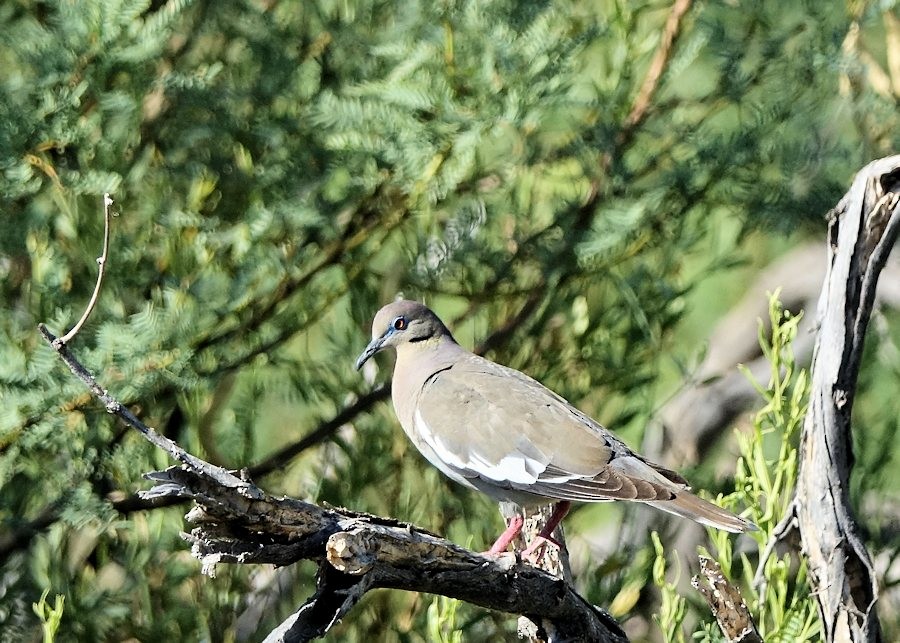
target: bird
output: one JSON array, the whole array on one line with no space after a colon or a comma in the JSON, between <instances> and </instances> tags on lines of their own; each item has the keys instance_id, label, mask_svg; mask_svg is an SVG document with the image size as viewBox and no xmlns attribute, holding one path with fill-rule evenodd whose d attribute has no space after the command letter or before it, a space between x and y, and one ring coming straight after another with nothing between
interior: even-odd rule
<instances>
[{"instance_id":1,"label":"bird","mask_svg":"<svg viewBox=\"0 0 900 643\"><path fill-rule=\"evenodd\" d=\"M372 339L355 362L357 371L376 354L389 348L397 351L391 387L394 411L405 433L424 457L451 480L492 497L504 506L528 507L553 504L553 509L544 527L522 553L523 557L538 558L574 502L634 501L642 503L702 524L735 533L756 530L754 524L692 493L686 480L677 473L634 452L614 434L553 391L526 374L472 353L457 343L445 324L424 304L410 300L396 300L379 309L372 322ZM521 511L507 511L507 527L485 554L498 555L505 552L521 531L524 521Z\"/></svg>"}]
</instances>

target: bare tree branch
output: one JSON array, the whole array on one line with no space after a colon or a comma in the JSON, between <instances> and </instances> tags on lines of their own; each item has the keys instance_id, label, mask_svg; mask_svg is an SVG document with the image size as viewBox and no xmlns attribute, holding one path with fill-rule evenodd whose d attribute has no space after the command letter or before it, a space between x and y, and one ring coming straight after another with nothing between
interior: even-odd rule
<instances>
[{"instance_id":1,"label":"bare tree branch","mask_svg":"<svg viewBox=\"0 0 900 643\"><path fill-rule=\"evenodd\" d=\"M727 580L717 562L705 556L700 556L700 573L693 577L691 583L704 597L711 609L723 634L729 643L763 643L751 614L738 589Z\"/></svg>"},{"instance_id":2,"label":"bare tree branch","mask_svg":"<svg viewBox=\"0 0 900 643\"><path fill-rule=\"evenodd\" d=\"M255 479L281 469L299 454L330 439L340 427L350 422L379 402L388 398L390 394L390 380L347 404L333 416L323 420L313 429L294 442L288 444L248 469L248 475ZM61 500L56 500L39 512L38 516L11 532L0 537L0 560L7 558L11 553L28 545L32 536L55 523L59 518ZM473 349L480 355L504 344L512 335L512 331L535 312L545 292L546 284L542 284L538 287L532 288L522 307L517 313ZM124 514L151 509L169 507L184 503L184 499L169 497L146 499L136 494L130 494L123 497L119 494L112 502L114 510ZM19 430L23 429L38 421L38 416L33 416ZM77 409L90 402L90 396L85 396L85 402L77 404ZM51 341L53 336L47 332L46 338Z\"/></svg>"},{"instance_id":3,"label":"bare tree branch","mask_svg":"<svg viewBox=\"0 0 900 643\"><path fill-rule=\"evenodd\" d=\"M882 641L882 635L876 608L878 589L873 567L849 502L849 482L853 461L851 433L851 414L865 333L874 301L876 282L900 231L900 155L872 162L858 173L850 190L836 207L829 225L829 261L817 314L819 329L813 356L811 398L801 437L798 482L791 511L796 516L803 550L807 557L810 581L818 601L825 641Z\"/></svg>"},{"instance_id":4,"label":"bare tree branch","mask_svg":"<svg viewBox=\"0 0 900 643\"><path fill-rule=\"evenodd\" d=\"M137 430L147 440L170 455L175 460L203 472L224 486L235 488L241 487L242 481L222 468L212 465L188 453L174 442L143 423L114 397L101 387L87 369L76 359L65 345L48 330L43 323L38 325L40 332L76 377L84 383L95 397L101 401L108 412L119 417L129 426Z\"/></svg>"},{"instance_id":5,"label":"bare tree branch","mask_svg":"<svg viewBox=\"0 0 900 643\"><path fill-rule=\"evenodd\" d=\"M413 525L341 509L325 509L296 499L271 497L246 480L238 487L223 486L205 471L182 465L148 475L157 485L143 494L149 498L174 496L193 499L196 505L186 518L196 526L185 538L191 543L193 555L203 563L204 572L212 574L219 563L262 563L286 565L305 559L318 560L317 592L267 639L273 641L303 641L323 635L371 589L388 588L442 594L491 609L525 615L538 624L546 641L626 641L625 635L612 618L580 597L567 582L519 561L511 554L494 558L470 552Z\"/></svg>"}]
</instances>

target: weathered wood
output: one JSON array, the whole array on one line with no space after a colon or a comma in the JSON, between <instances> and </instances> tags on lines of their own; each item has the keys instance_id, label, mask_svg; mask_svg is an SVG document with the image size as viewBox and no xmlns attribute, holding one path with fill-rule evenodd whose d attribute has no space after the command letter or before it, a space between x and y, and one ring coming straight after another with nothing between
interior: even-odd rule
<instances>
[{"instance_id":1,"label":"weathered wood","mask_svg":"<svg viewBox=\"0 0 900 643\"><path fill-rule=\"evenodd\" d=\"M382 587L446 595L490 609L523 615L537 624L543 641L628 641L625 635L612 618L580 597L568 582L518 560L512 554L491 558L469 551L407 523L336 508L324 508L295 499L272 497L245 480L243 489L222 485L203 471L184 464L147 475L158 484L144 494L147 498L174 496L191 499L196 505L186 517L195 527L185 537L206 572L212 574L219 563L270 563L284 566L304 559L319 560L316 594L269 636L266 641L305 641L325 634L336 622L345 616L368 591Z\"/></svg>"},{"instance_id":2,"label":"weathered wood","mask_svg":"<svg viewBox=\"0 0 900 643\"><path fill-rule=\"evenodd\" d=\"M849 482L853 461L851 433L851 413L865 334L874 300L877 281L900 228L900 155L873 162L858 173L850 190L834 210L829 227L828 268L817 311L818 332L813 356L811 397L801 436L799 474L792 511L783 525L795 520L807 560L810 581L818 603L825 641L878 642L882 637L876 609L878 589L873 567L851 508L849 496Z\"/></svg>"},{"instance_id":3,"label":"weathered wood","mask_svg":"<svg viewBox=\"0 0 900 643\"><path fill-rule=\"evenodd\" d=\"M574 581L570 566L569 558L562 522L553 533L553 538L558 547L548 545L544 553L537 562L537 567L571 584ZM553 504L543 506L524 509L524 523L522 531L514 543L514 549L522 551L536 538L547 522L553 512ZM532 642L539 642L545 640L546 636L545 629L541 627L540 623L533 621L526 616L521 616L518 621L517 628L517 634L520 639Z\"/></svg>"},{"instance_id":4,"label":"weathered wood","mask_svg":"<svg viewBox=\"0 0 900 643\"><path fill-rule=\"evenodd\" d=\"M705 598L722 632L729 643L763 643L752 616L739 590L727 580L717 562L705 556L700 556L700 573L693 577L691 583Z\"/></svg>"}]
</instances>

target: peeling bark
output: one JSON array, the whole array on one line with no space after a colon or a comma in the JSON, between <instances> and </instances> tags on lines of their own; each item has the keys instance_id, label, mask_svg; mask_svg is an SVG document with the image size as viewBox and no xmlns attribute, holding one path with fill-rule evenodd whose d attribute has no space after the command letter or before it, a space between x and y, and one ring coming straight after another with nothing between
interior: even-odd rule
<instances>
[{"instance_id":1,"label":"peeling bark","mask_svg":"<svg viewBox=\"0 0 900 643\"><path fill-rule=\"evenodd\" d=\"M218 563L289 565L303 559L318 560L317 589L312 597L267 637L266 641L306 641L323 635L350 611L368 590L386 588L441 594L494 610L524 615L537 626L534 631L542 640L556 642L572 641L625 642L626 636L610 616L581 597L566 581L520 561L512 554L492 558L471 552L410 524L342 509L321 507L295 499L271 497L247 480L239 486L221 484L204 471L184 465L147 475L158 484L142 495L148 498L178 496L196 503L186 519L195 526L185 537L206 573L213 574Z\"/></svg>"},{"instance_id":2,"label":"peeling bark","mask_svg":"<svg viewBox=\"0 0 900 643\"><path fill-rule=\"evenodd\" d=\"M828 267L817 311L818 332L813 356L811 397L801 436L799 473L793 508L783 524L797 526L807 560L810 581L817 600L825 641L881 642L882 636L876 606L878 595L877 579L849 501L849 482L853 461L851 433L851 413L867 325L871 314L878 278L900 230L900 155L873 162L858 173L851 188L832 213L829 229Z\"/></svg>"},{"instance_id":3,"label":"peeling bark","mask_svg":"<svg viewBox=\"0 0 900 643\"><path fill-rule=\"evenodd\" d=\"M700 573L694 576L691 585L703 595L728 643L763 643L752 616L738 589L727 580L717 562L705 556L700 556Z\"/></svg>"}]
</instances>

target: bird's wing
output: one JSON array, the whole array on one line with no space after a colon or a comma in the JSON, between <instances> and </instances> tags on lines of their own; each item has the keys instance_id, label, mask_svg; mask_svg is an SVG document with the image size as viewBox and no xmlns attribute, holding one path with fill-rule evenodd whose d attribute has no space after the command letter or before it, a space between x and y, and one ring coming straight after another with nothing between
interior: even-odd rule
<instances>
[{"instance_id":1,"label":"bird's wing","mask_svg":"<svg viewBox=\"0 0 900 643\"><path fill-rule=\"evenodd\" d=\"M513 489L548 498L579 501L626 500L652 501L672 499L676 493L687 488L684 480L675 473L652 464L635 454L604 428L535 380L517 371L472 355L431 376L421 391L413 420L416 434L446 466L463 478L478 478L504 489Z\"/></svg>"}]
</instances>

